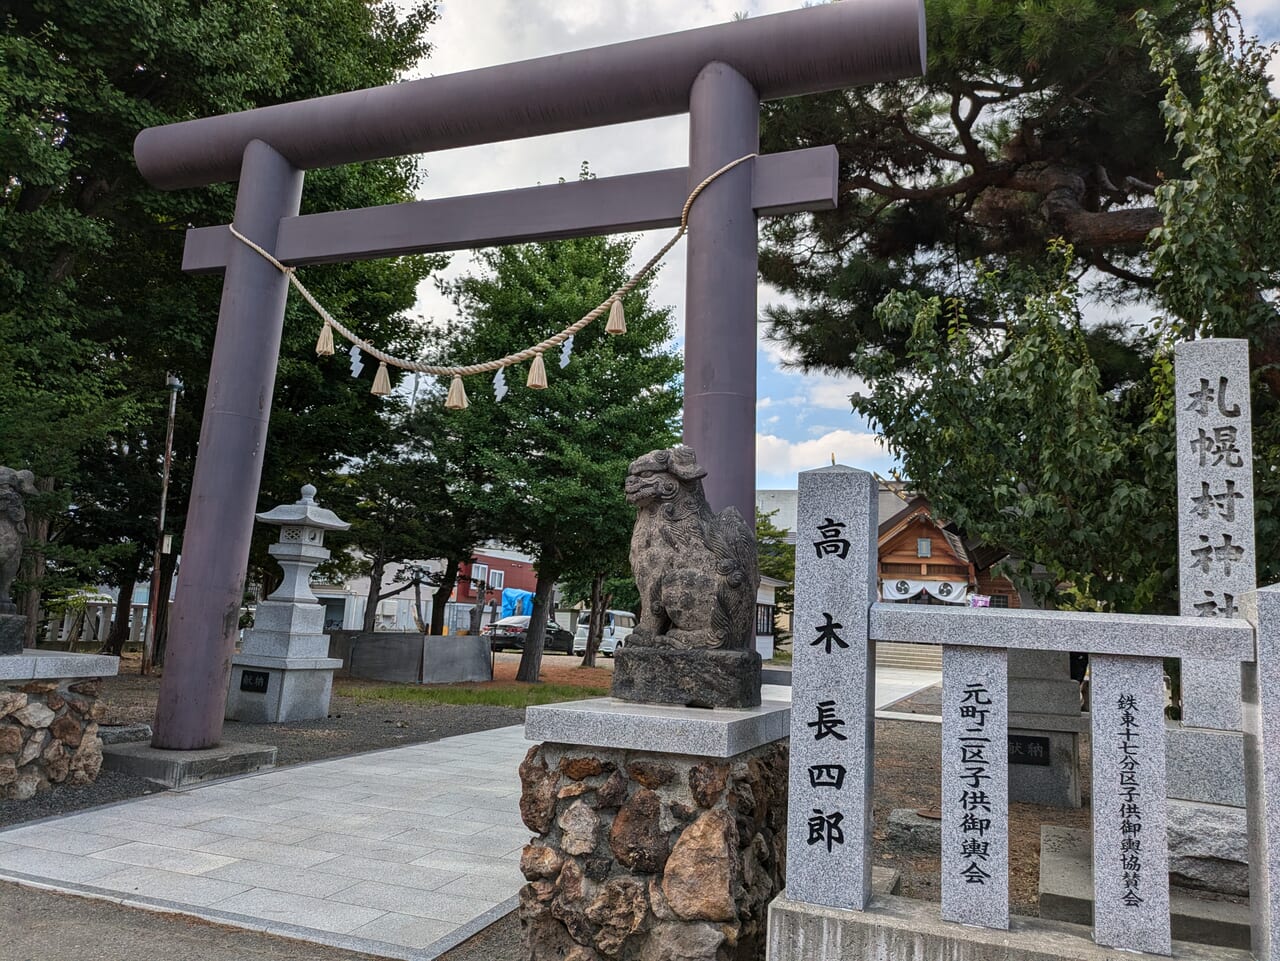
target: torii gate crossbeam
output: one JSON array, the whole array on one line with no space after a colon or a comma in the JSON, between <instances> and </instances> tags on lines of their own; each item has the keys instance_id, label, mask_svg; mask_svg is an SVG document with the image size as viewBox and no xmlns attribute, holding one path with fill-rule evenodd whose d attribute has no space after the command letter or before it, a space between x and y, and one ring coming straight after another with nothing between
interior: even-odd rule
<instances>
[{"instance_id":1,"label":"torii gate crossbeam","mask_svg":"<svg viewBox=\"0 0 1280 961\"><path fill-rule=\"evenodd\" d=\"M317 263L420 251L623 231L668 223L682 172L686 190L729 161L757 151L759 101L920 75L924 68L924 0L847 0L838 3L577 52L143 130L134 145L139 170L154 185L168 190L239 179L235 227L288 263ZM220 227L190 230L183 268L195 272L224 269L224 284L165 670L157 711L153 747L190 750L219 743L275 377L288 282L275 268ZM756 215L834 207L836 176L833 147L758 158L726 173L707 189L692 210L688 242L684 434L710 470L706 491L713 507L737 506L748 519L754 510ZM554 185L488 195L298 217L304 169L678 114L690 113L690 164L687 171L661 171L581 185ZM501 225L502 204L518 200L510 227ZM424 227L415 216L428 211L450 215ZM577 198L567 209L550 201Z\"/></svg>"}]
</instances>

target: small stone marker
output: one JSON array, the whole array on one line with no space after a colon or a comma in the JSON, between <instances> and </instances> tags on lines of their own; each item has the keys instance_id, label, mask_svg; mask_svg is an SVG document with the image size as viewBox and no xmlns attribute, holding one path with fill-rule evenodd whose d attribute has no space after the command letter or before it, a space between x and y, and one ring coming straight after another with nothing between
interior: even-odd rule
<instances>
[{"instance_id":1,"label":"small stone marker","mask_svg":"<svg viewBox=\"0 0 1280 961\"><path fill-rule=\"evenodd\" d=\"M874 648L868 639L868 610L875 597L877 578L877 483L870 474L841 465L800 473L798 486L789 816L788 821L787 893L792 900L842 908L865 909L871 894L871 791L873 766L874 682Z\"/></svg>"},{"instance_id":2,"label":"small stone marker","mask_svg":"<svg viewBox=\"0 0 1280 961\"><path fill-rule=\"evenodd\" d=\"M1246 666L1244 673L1246 773L1249 843L1250 904L1252 915L1252 952L1259 961L1271 961L1280 949L1280 826L1275 802L1280 798L1280 701L1280 584L1257 590L1253 598L1246 600L1244 613L1254 624L1257 634L1257 662Z\"/></svg>"},{"instance_id":3,"label":"small stone marker","mask_svg":"<svg viewBox=\"0 0 1280 961\"><path fill-rule=\"evenodd\" d=\"M942 790L942 919L1007 930L1009 922L1008 893L1008 709L1007 654L1005 649L945 646L943 652Z\"/></svg>"},{"instance_id":4,"label":"small stone marker","mask_svg":"<svg viewBox=\"0 0 1280 961\"><path fill-rule=\"evenodd\" d=\"M1093 787L1094 940L1101 946L1166 955L1171 953L1168 858L1163 666L1159 659L1112 655L1091 656Z\"/></svg>"},{"instance_id":5,"label":"small stone marker","mask_svg":"<svg viewBox=\"0 0 1280 961\"><path fill-rule=\"evenodd\" d=\"M1256 560L1254 534L1252 438L1248 344L1246 340L1218 339L1178 343L1175 352L1175 382L1178 494L1180 614L1191 617L1239 617L1240 598L1256 588ZM1240 731L1240 673L1233 665L1186 660L1182 662L1183 722L1186 726Z\"/></svg>"}]
</instances>

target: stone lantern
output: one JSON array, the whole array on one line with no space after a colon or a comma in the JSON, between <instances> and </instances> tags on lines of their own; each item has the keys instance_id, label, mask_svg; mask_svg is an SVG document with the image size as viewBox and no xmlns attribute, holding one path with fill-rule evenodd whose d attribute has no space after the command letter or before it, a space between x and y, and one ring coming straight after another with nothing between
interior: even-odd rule
<instances>
[{"instance_id":1,"label":"stone lantern","mask_svg":"<svg viewBox=\"0 0 1280 961\"><path fill-rule=\"evenodd\" d=\"M351 526L315 502L316 487L308 484L302 488L300 501L255 515L258 521L281 528L278 542L268 548L283 570L283 583L257 607L254 627L245 633L241 652L233 657L226 718L251 723L277 723L325 718L328 713L334 670L342 666L342 661L328 657L329 640L323 629L325 610L310 589L310 574L331 553L322 546L326 530L346 530Z\"/></svg>"}]
</instances>

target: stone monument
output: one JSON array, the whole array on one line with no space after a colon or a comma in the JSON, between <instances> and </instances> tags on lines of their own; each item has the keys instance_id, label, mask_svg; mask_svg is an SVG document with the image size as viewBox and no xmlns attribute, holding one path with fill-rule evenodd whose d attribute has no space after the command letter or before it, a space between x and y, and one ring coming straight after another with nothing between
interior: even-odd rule
<instances>
[{"instance_id":1,"label":"stone monument","mask_svg":"<svg viewBox=\"0 0 1280 961\"><path fill-rule=\"evenodd\" d=\"M257 608L254 627L246 631L241 652L234 657L226 715L228 719L257 723L275 723L317 719L327 717L334 672L343 662L328 657L329 637L323 631L324 608L310 589L310 573L331 554L322 546L325 530L346 530L351 526L315 502L316 487L305 485L298 502L255 515L260 522L281 527L279 540L268 549L280 564L284 575L281 585Z\"/></svg>"},{"instance_id":2,"label":"stone monument","mask_svg":"<svg viewBox=\"0 0 1280 961\"><path fill-rule=\"evenodd\" d=\"M10 598L13 583L20 567L27 532L26 516L23 495L35 493L34 476L30 470L16 471L7 467L0 467L0 656L20 654L23 648L26 623L26 618L18 615L16 606Z\"/></svg>"},{"instance_id":3,"label":"stone monument","mask_svg":"<svg viewBox=\"0 0 1280 961\"><path fill-rule=\"evenodd\" d=\"M1174 352L1177 444L1180 614L1185 617L1240 618L1239 600L1257 587L1253 507L1253 463L1248 342L1243 340L1217 339L1180 343ZM1241 733L1241 672L1233 665L1186 659L1182 661L1182 721L1169 731L1170 868L1178 884L1239 896L1247 892L1248 844L1245 813L1244 739Z\"/></svg>"},{"instance_id":4,"label":"stone monument","mask_svg":"<svg viewBox=\"0 0 1280 961\"><path fill-rule=\"evenodd\" d=\"M690 446L650 452L631 463L626 481L626 497L638 508L629 557L643 604L639 624L617 655L611 693L624 700L696 707L753 707L760 704L761 659L754 646L756 600L759 578L754 532L734 506L713 514L703 491L702 480L707 474Z\"/></svg>"}]
</instances>

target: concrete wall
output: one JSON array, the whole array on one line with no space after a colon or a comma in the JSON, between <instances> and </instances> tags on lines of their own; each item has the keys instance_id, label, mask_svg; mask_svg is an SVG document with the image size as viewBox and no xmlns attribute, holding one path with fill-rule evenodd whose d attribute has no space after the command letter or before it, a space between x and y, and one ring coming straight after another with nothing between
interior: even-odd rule
<instances>
[{"instance_id":1,"label":"concrete wall","mask_svg":"<svg viewBox=\"0 0 1280 961\"><path fill-rule=\"evenodd\" d=\"M492 663L489 639L483 635L425 636L423 651L422 672L423 683L451 683L475 681L488 681L492 679Z\"/></svg>"},{"instance_id":2,"label":"concrete wall","mask_svg":"<svg viewBox=\"0 0 1280 961\"><path fill-rule=\"evenodd\" d=\"M366 633L355 631L335 631L330 633L330 657L342 659L344 663L340 676L407 683L419 683L421 676L424 638L422 634L384 632Z\"/></svg>"},{"instance_id":3,"label":"concrete wall","mask_svg":"<svg viewBox=\"0 0 1280 961\"><path fill-rule=\"evenodd\" d=\"M491 661L488 638L481 636L454 635L437 637L413 633L334 631L330 633L329 656L343 660L345 666L338 672L339 676L404 683L450 683L491 680Z\"/></svg>"}]
</instances>

